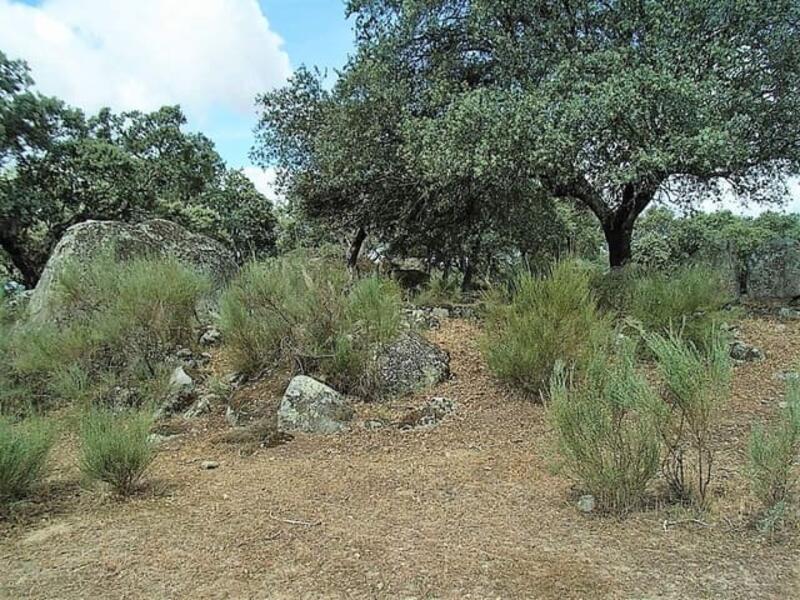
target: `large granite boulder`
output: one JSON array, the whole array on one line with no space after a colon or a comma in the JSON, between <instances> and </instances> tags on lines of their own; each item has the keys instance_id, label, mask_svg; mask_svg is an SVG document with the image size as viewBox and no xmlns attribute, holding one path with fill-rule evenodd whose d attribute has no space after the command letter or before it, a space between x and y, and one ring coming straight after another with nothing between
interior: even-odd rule
<instances>
[{"instance_id":1,"label":"large granite boulder","mask_svg":"<svg viewBox=\"0 0 800 600\"><path fill-rule=\"evenodd\" d=\"M449 354L414 331L404 333L380 352L376 359L375 370L378 388L382 394L397 396L414 392L445 380L449 377Z\"/></svg>"},{"instance_id":2,"label":"large granite boulder","mask_svg":"<svg viewBox=\"0 0 800 600\"><path fill-rule=\"evenodd\" d=\"M306 376L301 375L293 378L284 393L277 415L278 429L283 432L299 431L309 433L330 434L338 432L347 428L354 415L353 409L345 397L335 390L316 380Z\"/></svg>"},{"instance_id":3,"label":"large granite boulder","mask_svg":"<svg viewBox=\"0 0 800 600\"><path fill-rule=\"evenodd\" d=\"M763 244L752 253L748 262L747 277L747 292L750 298L757 300L789 300L800 297L800 241L788 239L775 239Z\"/></svg>"},{"instance_id":4,"label":"large granite boulder","mask_svg":"<svg viewBox=\"0 0 800 600\"><path fill-rule=\"evenodd\" d=\"M105 252L113 251L116 257L121 260L147 256L171 257L208 275L217 290L235 273L237 267L233 252L219 242L200 234L195 233L167 220L155 219L133 224L115 221L86 221L70 227L56 246L47 263L40 279L30 298L29 309L31 316L45 321L53 316L55 294L60 277L68 263L88 264Z\"/></svg>"}]
</instances>

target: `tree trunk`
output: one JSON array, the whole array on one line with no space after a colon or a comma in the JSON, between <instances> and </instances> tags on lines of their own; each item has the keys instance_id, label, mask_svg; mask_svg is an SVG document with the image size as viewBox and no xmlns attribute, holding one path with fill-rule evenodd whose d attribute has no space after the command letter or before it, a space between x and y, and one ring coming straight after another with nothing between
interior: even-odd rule
<instances>
[{"instance_id":1,"label":"tree trunk","mask_svg":"<svg viewBox=\"0 0 800 600\"><path fill-rule=\"evenodd\" d=\"M631 260L632 254L631 244L632 240L633 227L624 222L622 225L616 225L612 222L604 222L603 225L604 234L607 242L609 254L609 264L612 269L621 268Z\"/></svg>"},{"instance_id":2,"label":"tree trunk","mask_svg":"<svg viewBox=\"0 0 800 600\"><path fill-rule=\"evenodd\" d=\"M25 287L32 289L37 283L41 273L41 265L25 249L18 241L6 236L2 236L0 240L0 246L5 251L14 267L21 274Z\"/></svg>"},{"instance_id":3,"label":"tree trunk","mask_svg":"<svg viewBox=\"0 0 800 600\"><path fill-rule=\"evenodd\" d=\"M472 260L468 258L464 261L463 276L461 286L461 291L466 292L470 290L474 271L473 264Z\"/></svg>"},{"instance_id":4,"label":"tree trunk","mask_svg":"<svg viewBox=\"0 0 800 600\"><path fill-rule=\"evenodd\" d=\"M358 275L358 260L360 252L366 237L366 232L363 227L359 227L352 241L348 251L347 263L348 269L352 275Z\"/></svg>"}]
</instances>

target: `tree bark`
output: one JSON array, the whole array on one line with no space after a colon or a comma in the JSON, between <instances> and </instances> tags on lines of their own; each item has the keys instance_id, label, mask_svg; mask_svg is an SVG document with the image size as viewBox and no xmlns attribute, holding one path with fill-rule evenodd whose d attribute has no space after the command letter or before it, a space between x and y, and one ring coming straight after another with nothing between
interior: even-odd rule
<instances>
[{"instance_id":1,"label":"tree bark","mask_svg":"<svg viewBox=\"0 0 800 600\"><path fill-rule=\"evenodd\" d=\"M621 226L617 226L612 222L605 222L602 224L609 253L609 264L612 269L620 268L626 265L632 259L632 251L631 246L633 229L632 222L630 226L625 222Z\"/></svg>"},{"instance_id":2,"label":"tree bark","mask_svg":"<svg viewBox=\"0 0 800 600\"><path fill-rule=\"evenodd\" d=\"M358 260L361 249L366 238L366 232L363 227L359 227L355 234L348 251L347 262L348 269L352 275L358 275Z\"/></svg>"},{"instance_id":3,"label":"tree bark","mask_svg":"<svg viewBox=\"0 0 800 600\"><path fill-rule=\"evenodd\" d=\"M0 246L5 251L14 267L21 274L25 287L32 289L37 283L41 273L41 265L24 247L19 241L8 235L2 235L0 238Z\"/></svg>"},{"instance_id":4,"label":"tree bark","mask_svg":"<svg viewBox=\"0 0 800 600\"><path fill-rule=\"evenodd\" d=\"M463 276L461 286L461 291L466 292L470 290L474 271L473 262L468 256L464 261Z\"/></svg>"}]
</instances>

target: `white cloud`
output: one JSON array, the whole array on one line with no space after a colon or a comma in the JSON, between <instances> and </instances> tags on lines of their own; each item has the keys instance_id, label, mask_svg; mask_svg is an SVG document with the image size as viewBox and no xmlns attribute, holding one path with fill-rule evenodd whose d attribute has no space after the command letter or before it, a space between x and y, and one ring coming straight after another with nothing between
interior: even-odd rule
<instances>
[{"instance_id":1,"label":"white cloud","mask_svg":"<svg viewBox=\"0 0 800 600\"><path fill-rule=\"evenodd\" d=\"M261 169L257 167L249 166L242 169L243 173L252 181L258 191L260 192L275 204L279 204L282 200L282 196L277 191L275 187L276 173L274 168Z\"/></svg>"},{"instance_id":2,"label":"white cloud","mask_svg":"<svg viewBox=\"0 0 800 600\"><path fill-rule=\"evenodd\" d=\"M291 71L289 57L282 47L282 40L272 29L257 0L45 0L35 7L10 0L0 0L0 45L7 56L28 60L39 89L90 111L107 105L116 110L140 109L151 110L166 104L180 103L194 119L206 120L213 111L251 112L255 95L282 83Z\"/></svg>"}]
</instances>

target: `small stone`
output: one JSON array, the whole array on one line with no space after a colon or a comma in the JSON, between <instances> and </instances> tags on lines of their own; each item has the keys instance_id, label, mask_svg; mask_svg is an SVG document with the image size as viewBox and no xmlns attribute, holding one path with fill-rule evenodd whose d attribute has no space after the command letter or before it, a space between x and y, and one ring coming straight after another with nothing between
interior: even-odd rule
<instances>
[{"instance_id":1,"label":"small stone","mask_svg":"<svg viewBox=\"0 0 800 600\"><path fill-rule=\"evenodd\" d=\"M441 307L434 307L431 312L432 317L438 320L444 320L450 318L450 312L447 308Z\"/></svg>"},{"instance_id":2,"label":"small stone","mask_svg":"<svg viewBox=\"0 0 800 600\"><path fill-rule=\"evenodd\" d=\"M371 419L364 422L364 428L368 430L375 430L383 428L387 425L385 422L379 419Z\"/></svg>"},{"instance_id":3,"label":"small stone","mask_svg":"<svg viewBox=\"0 0 800 600\"><path fill-rule=\"evenodd\" d=\"M783 371L775 374L774 379L785 382L796 381L800 380L800 373L793 371Z\"/></svg>"},{"instance_id":4,"label":"small stone","mask_svg":"<svg viewBox=\"0 0 800 600\"><path fill-rule=\"evenodd\" d=\"M225 415L225 419L228 424L232 427L236 427L239 422L239 416L237 412L229 405L226 409Z\"/></svg>"},{"instance_id":5,"label":"small stone","mask_svg":"<svg viewBox=\"0 0 800 600\"><path fill-rule=\"evenodd\" d=\"M784 307L779 310L779 317L783 319L791 320L795 319L800 318L800 312L796 309Z\"/></svg>"},{"instance_id":6,"label":"small stone","mask_svg":"<svg viewBox=\"0 0 800 600\"><path fill-rule=\"evenodd\" d=\"M151 433L148 438L148 442L153 445L160 445L167 442L180 437L180 434L170 435L164 435L156 433Z\"/></svg>"},{"instance_id":7,"label":"small stone","mask_svg":"<svg viewBox=\"0 0 800 600\"><path fill-rule=\"evenodd\" d=\"M580 511L586 514L592 513L595 509L596 505L596 501L594 496L589 494L581 496L578 501L577 506Z\"/></svg>"},{"instance_id":8,"label":"small stone","mask_svg":"<svg viewBox=\"0 0 800 600\"><path fill-rule=\"evenodd\" d=\"M788 402L786 401L780 401L778 405L780 409L784 409L788 408Z\"/></svg>"},{"instance_id":9,"label":"small stone","mask_svg":"<svg viewBox=\"0 0 800 600\"><path fill-rule=\"evenodd\" d=\"M193 387L193 379L187 374L183 368L179 366L173 372L170 378L169 384L171 389L175 391L184 391Z\"/></svg>"},{"instance_id":10,"label":"small stone","mask_svg":"<svg viewBox=\"0 0 800 600\"><path fill-rule=\"evenodd\" d=\"M201 469L206 470L211 470L216 469L220 466L218 462L214 461L207 460L200 463L202 464L200 465Z\"/></svg>"},{"instance_id":11,"label":"small stone","mask_svg":"<svg viewBox=\"0 0 800 600\"><path fill-rule=\"evenodd\" d=\"M181 359L191 359L193 355L191 349L187 348L181 348L176 352L176 356Z\"/></svg>"},{"instance_id":12,"label":"small stone","mask_svg":"<svg viewBox=\"0 0 800 600\"><path fill-rule=\"evenodd\" d=\"M219 342L221 338L221 334L218 329L212 327L207 329L200 339L200 343L205 346L211 346L215 345Z\"/></svg>"},{"instance_id":13,"label":"small stone","mask_svg":"<svg viewBox=\"0 0 800 600\"><path fill-rule=\"evenodd\" d=\"M764 353L759 348L745 343L739 340L735 340L730 347L730 355L733 359L746 362L759 361L765 358Z\"/></svg>"},{"instance_id":14,"label":"small stone","mask_svg":"<svg viewBox=\"0 0 800 600\"><path fill-rule=\"evenodd\" d=\"M283 432L301 431L307 433L330 434L345 430L355 413L347 398L323 383L306 376L298 375L292 379L285 391L277 415L278 429Z\"/></svg>"},{"instance_id":15,"label":"small stone","mask_svg":"<svg viewBox=\"0 0 800 600\"><path fill-rule=\"evenodd\" d=\"M199 399L184 413L184 417L188 419L195 418L209 412L211 407L211 396L204 396Z\"/></svg>"}]
</instances>

